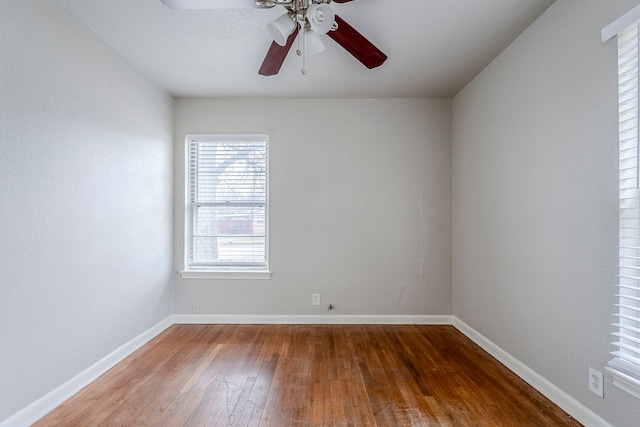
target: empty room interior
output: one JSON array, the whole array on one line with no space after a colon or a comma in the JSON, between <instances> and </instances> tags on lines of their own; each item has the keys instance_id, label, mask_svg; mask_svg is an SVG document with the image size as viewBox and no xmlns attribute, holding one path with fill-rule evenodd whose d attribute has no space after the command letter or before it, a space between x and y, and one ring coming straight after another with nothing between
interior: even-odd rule
<instances>
[{"instance_id":1,"label":"empty room interior","mask_svg":"<svg viewBox=\"0 0 640 427\"><path fill-rule=\"evenodd\" d=\"M564 415L567 425L633 427L640 421L640 284L627 270L640 270L637 255L631 256L621 232L638 207L625 205L622 187L637 168L637 33L634 102L621 97L623 40L640 16L640 0L359 0L347 1L273 0L0 0L0 426L57 425L443 425L552 425ZM473 376L479 359L487 362L492 376ZM256 368L237 382L217 376ZM622 137L635 129L634 147L622 149ZM634 111L634 129L628 130L622 111ZM212 410L224 382L226 405ZM171 380L145 379L143 373L172 374ZM167 363L154 369L154 358L165 356ZM113 412L88 413L93 404ZM187 398L199 392L203 397L196 404ZM624 170L623 159L636 163Z\"/></svg>"}]
</instances>

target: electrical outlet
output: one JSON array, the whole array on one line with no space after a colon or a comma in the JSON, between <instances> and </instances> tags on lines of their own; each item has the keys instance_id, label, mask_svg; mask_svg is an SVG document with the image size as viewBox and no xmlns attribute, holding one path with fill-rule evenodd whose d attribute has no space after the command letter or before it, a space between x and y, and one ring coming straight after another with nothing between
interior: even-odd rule
<instances>
[{"instance_id":1,"label":"electrical outlet","mask_svg":"<svg viewBox=\"0 0 640 427\"><path fill-rule=\"evenodd\" d=\"M600 397L604 397L603 390L603 376L602 372L600 372L590 367L589 368L589 390L596 394Z\"/></svg>"},{"instance_id":2,"label":"electrical outlet","mask_svg":"<svg viewBox=\"0 0 640 427\"><path fill-rule=\"evenodd\" d=\"M192 302L192 314L198 314L200 312L199 303L195 302Z\"/></svg>"},{"instance_id":3,"label":"electrical outlet","mask_svg":"<svg viewBox=\"0 0 640 427\"><path fill-rule=\"evenodd\" d=\"M312 305L317 306L318 306L321 304L320 295L319 293L315 293L317 294L312 294Z\"/></svg>"}]
</instances>

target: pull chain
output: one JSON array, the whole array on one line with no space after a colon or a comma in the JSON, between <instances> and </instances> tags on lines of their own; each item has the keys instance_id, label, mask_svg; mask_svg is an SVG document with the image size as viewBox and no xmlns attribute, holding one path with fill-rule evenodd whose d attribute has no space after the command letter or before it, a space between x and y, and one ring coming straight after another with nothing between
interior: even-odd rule
<instances>
[{"instance_id":1,"label":"pull chain","mask_svg":"<svg viewBox=\"0 0 640 427\"><path fill-rule=\"evenodd\" d=\"M301 72L303 75L307 75L306 64L306 34L307 30L303 24L302 45L302 67Z\"/></svg>"}]
</instances>

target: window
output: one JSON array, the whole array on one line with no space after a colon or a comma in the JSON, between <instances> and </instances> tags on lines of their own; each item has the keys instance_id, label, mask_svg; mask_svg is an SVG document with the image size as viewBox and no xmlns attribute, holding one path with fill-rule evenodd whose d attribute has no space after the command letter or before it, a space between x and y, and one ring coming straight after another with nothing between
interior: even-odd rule
<instances>
[{"instance_id":1,"label":"window","mask_svg":"<svg viewBox=\"0 0 640 427\"><path fill-rule=\"evenodd\" d=\"M638 143L638 49L639 25L636 18L635 22L621 31L616 31L618 39L618 85L619 107L619 178L618 275L615 332L615 351L607 369L611 374L615 385L640 398L640 195Z\"/></svg>"},{"instance_id":2,"label":"window","mask_svg":"<svg viewBox=\"0 0 640 427\"><path fill-rule=\"evenodd\" d=\"M185 244L185 269L182 273L182 277L200 278L204 277L235 278L268 278L268 135L188 135L186 141L186 181Z\"/></svg>"}]
</instances>

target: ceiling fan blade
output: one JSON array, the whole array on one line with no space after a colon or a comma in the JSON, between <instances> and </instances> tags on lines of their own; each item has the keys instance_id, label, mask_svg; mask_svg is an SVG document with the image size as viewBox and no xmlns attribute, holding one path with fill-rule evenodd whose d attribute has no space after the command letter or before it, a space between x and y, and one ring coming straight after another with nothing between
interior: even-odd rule
<instances>
[{"instance_id":1,"label":"ceiling fan blade","mask_svg":"<svg viewBox=\"0 0 640 427\"><path fill-rule=\"evenodd\" d=\"M387 56L356 30L336 14L335 19L338 27L336 31L331 30L326 34L334 40L357 59L365 66L370 69L380 66L386 61Z\"/></svg>"},{"instance_id":2,"label":"ceiling fan blade","mask_svg":"<svg viewBox=\"0 0 640 427\"><path fill-rule=\"evenodd\" d=\"M263 62L259 71L259 74L265 76L277 75L299 31L299 27L297 25L292 34L290 34L285 45L283 47L274 41L271 45Z\"/></svg>"},{"instance_id":3,"label":"ceiling fan blade","mask_svg":"<svg viewBox=\"0 0 640 427\"><path fill-rule=\"evenodd\" d=\"M332 0L333 2L338 3L345 3L353 1L354 0Z\"/></svg>"},{"instance_id":4,"label":"ceiling fan blade","mask_svg":"<svg viewBox=\"0 0 640 427\"><path fill-rule=\"evenodd\" d=\"M181 10L204 9L226 9L249 8L257 8L255 0L160 0L164 5L172 9Z\"/></svg>"}]
</instances>

